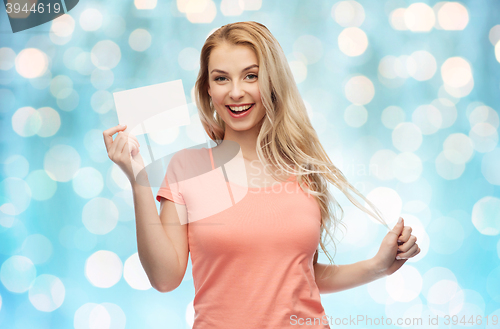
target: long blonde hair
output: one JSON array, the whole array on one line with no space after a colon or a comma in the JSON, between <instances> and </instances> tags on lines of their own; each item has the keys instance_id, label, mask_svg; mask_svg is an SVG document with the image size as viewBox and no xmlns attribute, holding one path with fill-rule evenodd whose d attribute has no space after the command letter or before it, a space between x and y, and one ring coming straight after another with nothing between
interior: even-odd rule
<instances>
[{"instance_id":1,"label":"long blonde hair","mask_svg":"<svg viewBox=\"0 0 500 329\"><path fill-rule=\"evenodd\" d=\"M257 155L262 164L272 166L280 171L295 175L302 190L314 196L319 204L321 212L321 234L320 247L333 265L333 260L326 248L327 234L335 246L334 233L338 226L342 225L343 209L328 190L328 181L345 194L354 205L388 227L379 210L354 187L349 183L344 175L332 162L322 146L309 118L304 104L281 46L268 29L260 23L249 21L227 24L214 31L206 40L200 55L200 69L195 86L195 101L198 108L202 124L209 137L218 144L224 139L225 123L212 106L208 92L209 80L208 66L211 51L223 43L246 46L253 50L258 58L259 76L258 80L262 103L266 111L257 140ZM362 198L373 210L365 208L350 192ZM272 176L277 180L282 180L272 172ZM317 251L313 262L317 263ZM339 210L340 214L335 213Z\"/></svg>"}]
</instances>

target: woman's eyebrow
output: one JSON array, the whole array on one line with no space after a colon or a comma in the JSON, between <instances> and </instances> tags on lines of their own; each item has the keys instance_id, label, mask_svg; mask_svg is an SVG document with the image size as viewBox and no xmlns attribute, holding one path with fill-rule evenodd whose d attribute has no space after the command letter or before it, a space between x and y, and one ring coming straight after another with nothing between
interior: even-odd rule
<instances>
[{"instance_id":1,"label":"woman's eyebrow","mask_svg":"<svg viewBox=\"0 0 500 329\"><path fill-rule=\"evenodd\" d=\"M256 64L252 64L254 65L251 65L243 69L242 72L246 71L254 67L260 67ZM227 72L217 69L215 69L210 72L213 73L214 71L225 74L229 74Z\"/></svg>"}]
</instances>

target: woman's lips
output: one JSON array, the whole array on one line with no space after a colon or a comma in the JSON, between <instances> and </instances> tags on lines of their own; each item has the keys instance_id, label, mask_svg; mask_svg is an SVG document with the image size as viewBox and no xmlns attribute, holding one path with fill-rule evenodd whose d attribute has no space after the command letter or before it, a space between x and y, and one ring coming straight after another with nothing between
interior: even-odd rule
<instances>
[{"instance_id":1,"label":"woman's lips","mask_svg":"<svg viewBox=\"0 0 500 329\"><path fill-rule=\"evenodd\" d=\"M226 106L227 109L230 115L234 118L240 118L245 116L253 110L255 103L247 110L240 113L236 114L232 112L228 106Z\"/></svg>"}]
</instances>

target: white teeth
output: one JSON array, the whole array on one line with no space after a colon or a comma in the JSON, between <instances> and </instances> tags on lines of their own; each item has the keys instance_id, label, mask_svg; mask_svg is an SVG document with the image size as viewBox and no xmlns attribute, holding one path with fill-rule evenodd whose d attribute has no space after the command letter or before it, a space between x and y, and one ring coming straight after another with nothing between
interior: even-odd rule
<instances>
[{"instance_id":1,"label":"white teeth","mask_svg":"<svg viewBox=\"0 0 500 329\"><path fill-rule=\"evenodd\" d=\"M250 105L249 105L245 107L246 106L234 107L228 106L231 110L236 111L243 111L248 109L254 104Z\"/></svg>"}]
</instances>

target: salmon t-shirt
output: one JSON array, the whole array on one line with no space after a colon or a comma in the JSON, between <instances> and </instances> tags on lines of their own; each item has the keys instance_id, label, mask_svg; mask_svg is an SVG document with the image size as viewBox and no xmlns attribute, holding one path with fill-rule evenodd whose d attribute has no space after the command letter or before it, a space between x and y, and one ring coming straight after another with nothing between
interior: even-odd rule
<instances>
[{"instance_id":1,"label":"salmon t-shirt","mask_svg":"<svg viewBox=\"0 0 500 329\"><path fill-rule=\"evenodd\" d=\"M293 175L285 182L279 182L267 187L249 188L224 180L224 172L220 168L215 168L211 149L202 148L198 150L182 150L182 156L173 156L167 172L171 171L168 180L166 175L155 199L160 202L162 197L187 207L188 242L191 258L195 297L193 303L195 314L193 329L208 329L295 328L299 327L314 328L330 328L321 302L319 290L315 282L313 258L319 244L321 217L319 205L313 196L303 192ZM184 177L183 182L172 181L179 176L178 172L200 162L199 159L206 159L212 167L196 177L191 174ZM213 184L207 184L203 176L220 178L217 182L223 181L228 194L211 192ZM230 200L218 202L218 210L206 201L217 198Z\"/></svg>"}]
</instances>

